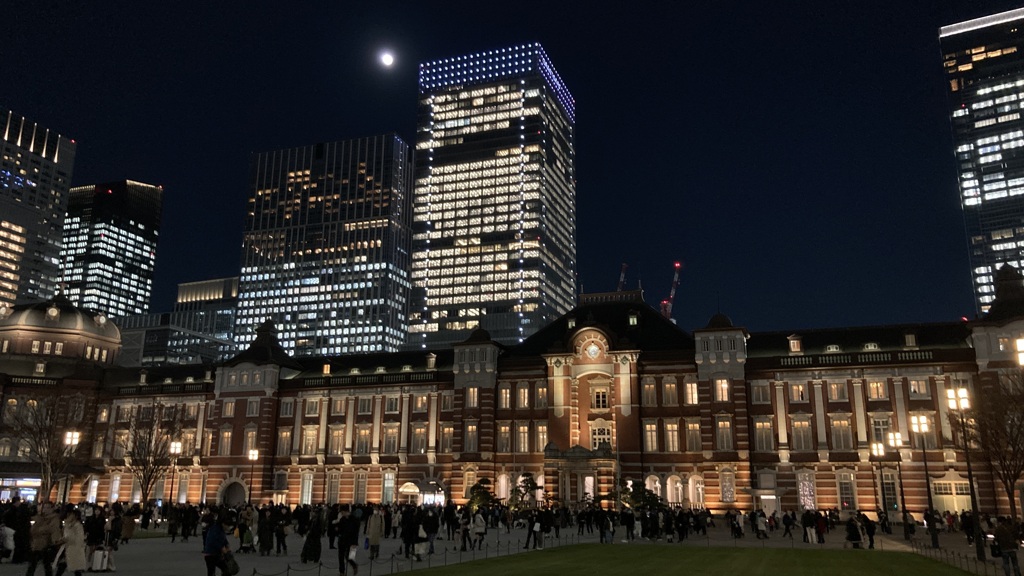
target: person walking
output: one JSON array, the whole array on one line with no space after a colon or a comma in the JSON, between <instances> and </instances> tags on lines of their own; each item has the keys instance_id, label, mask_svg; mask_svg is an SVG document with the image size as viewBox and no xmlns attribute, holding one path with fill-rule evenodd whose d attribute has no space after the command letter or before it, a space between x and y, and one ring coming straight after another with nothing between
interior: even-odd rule
<instances>
[{"instance_id":1,"label":"person walking","mask_svg":"<svg viewBox=\"0 0 1024 576\"><path fill-rule=\"evenodd\" d=\"M71 509L66 518L63 533L67 570L71 572L76 576L81 576L88 567L87 552L84 529L80 509Z\"/></svg>"},{"instance_id":2,"label":"person walking","mask_svg":"<svg viewBox=\"0 0 1024 576\"><path fill-rule=\"evenodd\" d=\"M202 553L207 569L207 576L216 576L216 572L219 567L222 576L224 576L227 570L225 559L230 552L230 546L226 534L233 529L233 522L229 515L223 513L218 520L211 523L206 532Z\"/></svg>"},{"instance_id":3,"label":"person walking","mask_svg":"<svg viewBox=\"0 0 1024 576\"><path fill-rule=\"evenodd\" d=\"M485 518L486 510L481 507L477 511L473 518L473 533L475 538L474 547L482 550L487 528L486 520Z\"/></svg>"},{"instance_id":4,"label":"person walking","mask_svg":"<svg viewBox=\"0 0 1024 576\"><path fill-rule=\"evenodd\" d=\"M372 507L371 514L367 520L365 528L366 536L369 546L369 551L370 559L373 560L379 557L381 540L384 536L384 520L383 515L379 507Z\"/></svg>"},{"instance_id":5,"label":"person walking","mask_svg":"<svg viewBox=\"0 0 1024 576\"><path fill-rule=\"evenodd\" d=\"M1017 551L1019 546L1018 541L1019 527L1008 517L999 516L998 519L998 524L994 532L995 540L1000 549L1004 576L1022 576L1018 562Z\"/></svg>"},{"instance_id":6,"label":"person walking","mask_svg":"<svg viewBox=\"0 0 1024 576\"><path fill-rule=\"evenodd\" d=\"M352 568L352 576L358 574L358 565L355 560L358 548L358 543L360 523L360 518L353 515L348 505L341 505L336 521L337 525L339 575L345 576L347 566Z\"/></svg>"},{"instance_id":7,"label":"person walking","mask_svg":"<svg viewBox=\"0 0 1024 576\"><path fill-rule=\"evenodd\" d=\"M38 563L43 562L45 576L53 576L53 563L62 535L60 518L54 511L51 502L43 502L38 505L37 514L32 517L32 523L30 531L30 547L29 564L25 576L34 576Z\"/></svg>"}]
</instances>

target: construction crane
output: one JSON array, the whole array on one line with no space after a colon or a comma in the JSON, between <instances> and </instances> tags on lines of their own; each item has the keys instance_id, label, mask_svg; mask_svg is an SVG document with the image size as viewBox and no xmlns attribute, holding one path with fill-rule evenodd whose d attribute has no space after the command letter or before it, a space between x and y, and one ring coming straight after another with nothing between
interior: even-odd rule
<instances>
[{"instance_id":1,"label":"construction crane","mask_svg":"<svg viewBox=\"0 0 1024 576\"><path fill-rule=\"evenodd\" d=\"M625 286L625 279L626 271L628 268L628 263L622 263L621 268L620 275L616 291L623 291Z\"/></svg>"},{"instance_id":2,"label":"construction crane","mask_svg":"<svg viewBox=\"0 0 1024 576\"><path fill-rule=\"evenodd\" d=\"M661 302L661 312L664 318L671 320L671 315L674 299L679 282L679 278L681 266L681 262L674 262L674 275L669 295L666 299Z\"/></svg>"}]
</instances>

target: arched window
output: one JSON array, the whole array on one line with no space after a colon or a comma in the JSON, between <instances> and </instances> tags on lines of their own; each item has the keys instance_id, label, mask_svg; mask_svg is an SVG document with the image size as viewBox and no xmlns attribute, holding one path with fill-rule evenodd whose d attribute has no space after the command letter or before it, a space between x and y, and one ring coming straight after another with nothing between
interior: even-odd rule
<instances>
[{"instance_id":1,"label":"arched window","mask_svg":"<svg viewBox=\"0 0 1024 576\"><path fill-rule=\"evenodd\" d=\"M682 505L686 499L686 495L685 486L679 476L674 475L667 478L666 485L666 499L670 505Z\"/></svg>"},{"instance_id":2,"label":"arched window","mask_svg":"<svg viewBox=\"0 0 1024 576\"><path fill-rule=\"evenodd\" d=\"M700 476L691 476L689 479L689 499L691 508L705 508L705 484L704 479Z\"/></svg>"},{"instance_id":3,"label":"arched window","mask_svg":"<svg viewBox=\"0 0 1024 576\"><path fill-rule=\"evenodd\" d=\"M657 496L662 497L662 487L661 480L655 475L649 475L645 481L645 487L649 490L656 494Z\"/></svg>"}]
</instances>

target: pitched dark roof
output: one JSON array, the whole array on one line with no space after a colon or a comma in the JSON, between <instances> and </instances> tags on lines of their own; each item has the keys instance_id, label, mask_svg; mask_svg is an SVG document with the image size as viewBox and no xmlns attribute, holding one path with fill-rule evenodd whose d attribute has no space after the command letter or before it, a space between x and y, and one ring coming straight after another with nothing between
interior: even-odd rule
<instances>
[{"instance_id":1,"label":"pitched dark roof","mask_svg":"<svg viewBox=\"0 0 1024 576\"><path fill-rule=\"evenodd\" d=\"M852 327L772 332L752 333L747 342L747 351L750 358L788 355L790 337L795 336L801 338L801 346L804 354L825 354L827 346L839 345L839 352L865 352L864 345L870 343L878 344L878 351L906 350L906 334L913 334L916 344L914 348L922 350L944 348L969 348L971 327L965 322L948 322L944 323Z\"/></svg>"},{"instance_id":2,"label":"pitched dark roof","mask_svg":"<svg viewBox=\"0 0 1024 576\"><path fill-rule=\"evenodd\" d=\"M520 344L508 348L505 354L515 356L535 355L568 350L570 345L569 340L573 334L585 327L594 327L604 331L609 335L611 347L619 349L660 350L694 350L694 338L644 302L630 301L590 301L583 299L585 303L578 305L568 313L553 321ZM634 325L630 320L631 315L637 317ZM576 325L570 329L570 318Z\"/></svg>"},{"instance_id":3,"label":"pitched dark roof","mask_svg":"<svg viewBox=\"0 0 1024 576\"><path fill-rule=\"evenodd\" d=\"M296 378L319 376L323 374L324 363L330 364L332 375L338 376L350 374L353 368L357 368L360 375L374 374L379 367L388 373L398 372L408 366L411 371L420 372L427 370L427 356L434 353L435 359L434 369L438 371L450 371L454 357L453 349L440 349L438 350L422 350L357 354L330 357L322 356L300 357L292 360L300 372Z\"/></svg>"},{"instance_id":4,"label":"pitched dark roof","mask_svg":"<svg viewBox=\"0 0 1024 576\"><path fill-rule=\"evenodd\" d=\"M227 366L236 366L246 362L260 365L273 364L298 370L303 369L301 365L286 352L277 339L277 329L269 319L259 326L256 330L257 337L248 348L223 364Z\"/></svg>"}]
</instances>

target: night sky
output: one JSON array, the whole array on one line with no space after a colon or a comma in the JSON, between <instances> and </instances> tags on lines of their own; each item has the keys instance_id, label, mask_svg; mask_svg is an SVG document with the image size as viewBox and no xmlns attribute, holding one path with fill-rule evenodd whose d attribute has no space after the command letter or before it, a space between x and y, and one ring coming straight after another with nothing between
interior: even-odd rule
<instances>
[{"instance_id":1,"label":"night sky","mask_svg":"<svg viewBox=\"0 0 1024 576\"><path fill-rule=\"evenodd\" d=\"M250 153L393 132L414 143L418 63L526 42L541 42L576 100L576 132L579 284L588 292L615 290L622 262L628 263L628 288L640 282L654 307L670 290L673 261L684 263L673 315L685 330L702 327L719 310L752 331L957 320L974 313L938 39L939 26L1017 7L1014 2L859 1L715 2L262 2L54 2L19 0L5 7L5 31L0 36L0 105L78 141L74 185L128 178L164 186L165 202L152 311L170 311L178 282L238 275ZM376 59L384 47L394 51L397 63L387 70Z\"/></svg>"}]
</instances>

